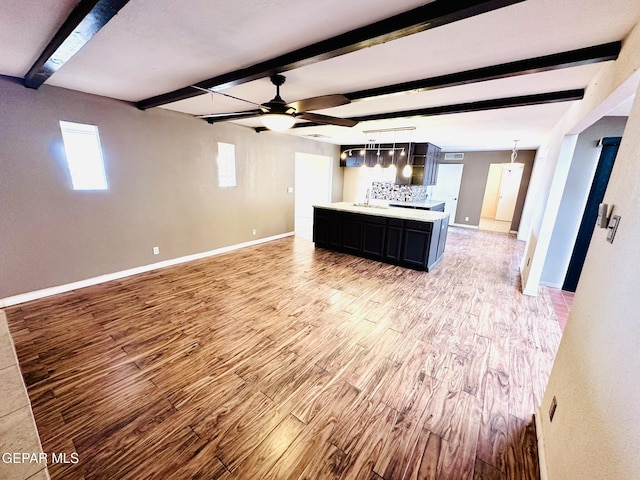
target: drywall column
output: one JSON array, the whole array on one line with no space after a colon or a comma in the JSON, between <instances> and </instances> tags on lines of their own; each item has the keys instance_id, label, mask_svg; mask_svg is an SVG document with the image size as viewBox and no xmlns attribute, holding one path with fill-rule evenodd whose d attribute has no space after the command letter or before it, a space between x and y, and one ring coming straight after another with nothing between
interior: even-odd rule
<instances>
[{"instance_id":1,"label":"drywall column","mask_svg":"<svg viewBox=\"0 0 640 480\"><path fill-rule=\"evenodd\" d=\"M543 217L536 223L541 226L538 231L532 230L521 268L522 276L523 293L528 295L537 296L541 276L559 208L578 136L574 135L567 135L561 141L551 184L545 204L542 198L540 204L545 206L538 211ZM551 154L547 160L556 157ZM539 192L544 196L544 191Z\"/></svg>"},{"instance_id":2,"label":"drywall column","mask_svg":"<svg viewBox=\"0 0 640 480\"><path fill-rule=\"evenodd\" d=\"M639 478L640 460L637 450L640 443L640 376L637 371L640 364L640 314L638 308L640 293L640 250L637 245L640 234L640 223L636 220L640 208L640 94L635 99L604 200L615 207L613 213L622 217L613 245L606 242L606 229L597 229L591 242L570 316L555 362L542 404L540 417L549 479L586 479L611 480ZM557 408L553 422L549 421L548 411L553 397L557 399Z\"/></svg>"}]
</instances>

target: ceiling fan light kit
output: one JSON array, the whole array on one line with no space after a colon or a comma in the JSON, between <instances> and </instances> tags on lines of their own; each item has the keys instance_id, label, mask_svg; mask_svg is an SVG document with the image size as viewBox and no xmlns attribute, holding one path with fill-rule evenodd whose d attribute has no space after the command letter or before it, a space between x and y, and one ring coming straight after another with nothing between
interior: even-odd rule
<instances>
[{"instance_id":1,"label":"ceiling fan light kit","mask_svg":"<svg viewBox=\"0 0 640 480\"><path fill-rule=\"evenodd\" d=\"M280 74L270 76L270 81L276 88L276 96L268 102L261 104L259 110L230 113L203 115L197 117L205 119L210 123L259 117L265 128L273 131L282 132L294 126L297 117L317 124L353 127L358 121L313 113L309 111L330 108L351 103L346 96L337 94L314 97L290 103L286 103L280 96L280 86L285 83L286 77ZM212 93L217 93L249 103L253 102L212 90L206 90ZM195 86L196 89L203 90L202 88Z\"/></svg>"},{"instance_id":2,"label":"ceiling fan light kit","mask_svg":"<svg viewBox=\"0 0 640 480\"><path fill-rule=\"evenodd\" d=\"M260 116L260 119L264 126L270 130L278 132L282 132L288 130L293 126L295 122L295 118L293 115L285 113L267 113Z\"/></svg>"}]
</instances>

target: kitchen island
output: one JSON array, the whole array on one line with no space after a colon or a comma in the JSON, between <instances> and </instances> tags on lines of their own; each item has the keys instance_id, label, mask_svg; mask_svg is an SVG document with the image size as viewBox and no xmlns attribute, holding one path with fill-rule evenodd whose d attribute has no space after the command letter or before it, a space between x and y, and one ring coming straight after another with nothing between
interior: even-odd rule
<instances>
[{"instance_id":1,"label":"kitchen island","mask_svg":"<svg viewBox=\"0 0 640 480\"><path fill-rule=\"evenodd\" d=\"M449 218L448 214L426 210L355 204L347 202L340 202L314 206L313 240L317 248L325 248L415 269L429 271L441 260L445 247Z\"/></svg>"}]
</instances>

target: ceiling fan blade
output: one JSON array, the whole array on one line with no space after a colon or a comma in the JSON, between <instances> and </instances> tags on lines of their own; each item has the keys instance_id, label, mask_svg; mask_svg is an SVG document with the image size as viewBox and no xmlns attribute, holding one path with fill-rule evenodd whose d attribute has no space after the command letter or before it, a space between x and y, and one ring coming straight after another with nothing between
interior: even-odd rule
<instances>
[{"instance_id":1,"label":"ceiling fan blade","mask_svg":"<svg viewBox=\"0 0 640 480\"><path fill-rule=\"evenodd\" d=\"M347 104L351 102L350 99L343 95L337 94L328 95L309 98L287 104L287 107L295 108L296 112L300 113L308 111L319 110L335 107Z\"/></svg>"},{"instance_id":2,"label":"ceiling fan blade","mask_svg":"<svg viewBox=\"0 0 640 480\"><path fill-rule=\"evenodd\" d=\"M239 119L246 118L254 117L263 114L263 110L257 109L249 111L241 112L237 112L202 115L196 117L198 118L207 119L210 123L228 121Z\"/></svg>"},{"instance_id":3,"label":"ceiling fan blade","mask_svg":"<svg viewBox=\"0 0 640 480\"><path fill-rule=\"evenodd\" d=\"M347 127L352 127L359 123L354 120L342 118L335 117L313 113L308 113L306 112L299 115L298 116L303 119L313 122L330 125L342 126Z\"/></svg>"}]
</instances>

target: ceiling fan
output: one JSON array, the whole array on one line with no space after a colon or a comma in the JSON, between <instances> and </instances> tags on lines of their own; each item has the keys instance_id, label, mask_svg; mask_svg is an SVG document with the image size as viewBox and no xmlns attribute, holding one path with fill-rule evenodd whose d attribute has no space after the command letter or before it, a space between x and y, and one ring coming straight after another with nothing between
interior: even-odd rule
<instances>
[{"instance_id":1,"label":"ceiling fan","mask_svg":"<svg viewBox=\"0 0 640 480\"><path fill-rule=\"evenodd\" d=\"M259 117L264 125L270 130L283 131L292 127L298 117L305 120L322 124L350 127L355 126L358 122L354 120L324 115L309 112L315 110L319 110L338 106L350 103L350 101L346 96L337 94L314 97L287 104L280 96L280 86L284 84L286 79L284 75L276 74L269 77L271 81L276 87L276 96L268 102L261 104L255 104L261 108L242 112L202 115L197 117L206 119L210 123L221 122L254 117ZM254 103L235 97L231 97L250 103ZM220 92L211 91L211 92L229 96Z\"/></svg>"}]
</instances>

